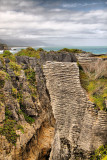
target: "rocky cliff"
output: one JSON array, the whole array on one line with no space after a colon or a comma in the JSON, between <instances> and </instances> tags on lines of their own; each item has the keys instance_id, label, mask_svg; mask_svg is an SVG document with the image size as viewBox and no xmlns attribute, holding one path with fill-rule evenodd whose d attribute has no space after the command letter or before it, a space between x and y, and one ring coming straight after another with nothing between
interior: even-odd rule
<instances>
[{"instance_id":1,"label":"rocky cliff","mask_svg":"<svg viewBox=\"0 0 107 160\"><path fill-rule=\"evenodd\" d=\"M9 54L9 56L3 55L0 58L0 143L1 141L0 150L0 160L45 160L49 159L66 160L72 159L73 160L77 158L80 159L90 159L91 154L100 146L106 144L106 120L107 116L105 111L98 110L94 108L94 104L88 100L87 94L85 90L81 87L79 76L79 69L76 62L79 56L75 54L68 52L51 52L47 53L41 50L38 57L18 56L14 56ZM87 61L83 62L88 65ZM93 63L97 63L96 59ZM85 68L83 64L84 70L86 70L86 66Z\"/></svg>"}]
</instances>

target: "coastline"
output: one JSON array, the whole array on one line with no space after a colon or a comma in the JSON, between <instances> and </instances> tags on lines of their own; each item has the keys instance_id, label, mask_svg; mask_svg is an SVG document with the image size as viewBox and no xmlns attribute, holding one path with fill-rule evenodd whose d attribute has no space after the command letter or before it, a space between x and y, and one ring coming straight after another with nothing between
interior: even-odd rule
<instances>
[{"instance_id":1,"label":"coastline","mask_svg":"<svg viewBox=\"0 0 107 160\"><path fill-rule=\"evenodd\" d=\"M71 46L65 47L66 46L62 47L52 47L38 46L35 47L33 46L34 49L42 48L47 51L48 51L52 50L57 51L63 48L74 49L78 49L82 50L86 52L90 52L96 55L105 54L107 54L107 46L73 46L69 47ZM22 49L26 49L27 47L28 46L24 47L11 47L10 52L14 54L18 52ZM4 53L3 52L3 50L0 50L0 54Z\"/></svg>"}]
</instances>

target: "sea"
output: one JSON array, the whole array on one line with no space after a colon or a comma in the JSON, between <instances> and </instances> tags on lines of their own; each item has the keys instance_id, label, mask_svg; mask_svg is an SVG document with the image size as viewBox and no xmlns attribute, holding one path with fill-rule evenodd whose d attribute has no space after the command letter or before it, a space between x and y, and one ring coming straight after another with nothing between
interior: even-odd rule
<instances>
[{"instance_id":1,"label":"sea","mask_svg":"<svg viewBox=\"0 0 107 160\"><path fill-rule=\"evenodd\" d=\"M107 46L72 46L66 47L68 46L60 47L52 47L38 46L39 47L34 47L32 48L39 49L37 48L42 48L47 51L48 51L52 50L57 51L64 48L75 49L80 49L84 51L93 53L94 54L98 54L96 55L101 54L107 54ZM13 54L18 52L22 49L28 48L26 47L12 47L10 51L10 52L14 53ZM2 49L0 52L1 53L3 53Z\"/></svg>"}]
</instances>

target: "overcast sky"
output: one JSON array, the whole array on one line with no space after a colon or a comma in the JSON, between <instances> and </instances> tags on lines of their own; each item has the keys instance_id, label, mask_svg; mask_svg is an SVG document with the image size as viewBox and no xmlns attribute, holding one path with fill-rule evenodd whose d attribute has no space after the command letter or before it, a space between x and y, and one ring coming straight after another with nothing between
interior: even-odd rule
<instances>
[{"instance_id":1,"label":"overcast sky","mask_svg":"<svg viewBox=\"0 0 107 160\"><path fill-rule=\"evenodd\" d=\"M61 46L65 47L70 46L79 46L77 45L85 46L83 45L89 46L93 45L96 46L98 45L107 46L107 0L0 0L0 42L6 42L12 45L20 45L45 46Z\"/></svg>"}]
</instances>

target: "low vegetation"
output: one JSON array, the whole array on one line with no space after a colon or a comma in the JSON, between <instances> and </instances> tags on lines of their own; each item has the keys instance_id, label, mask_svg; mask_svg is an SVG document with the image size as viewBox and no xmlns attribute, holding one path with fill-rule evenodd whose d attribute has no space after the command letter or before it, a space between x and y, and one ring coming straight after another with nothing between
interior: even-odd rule
<instances>
[{"instance_id":1,"label":"low vegetation","mask_svg":"<svg viewBox=\"0 0 107 160\"><path fill-rule=\"evenodd\" d=\"M105 146L100 146L95 152L93 156L92 155L91 160L107 160L107 145L103 145Z\"/></svg>"},{"instance_id":2,"label":"low vegetation","mask_svg":"<svg viewBox=\"0 0 107 160\"><path fill-rule=\"evenodd\" d=\"M23 95L21 90L18 91L17 89L13 87L12 90L12 95L15 99L16 98L20 105L20 109L21 108L18 112L18 114L23 114L25 119L27 123L31 124L35 122L35 119L31 116L29 116L26 112L26 107L27 106L23 105ZM6 111L6 116L7 114L6 119L7 119L8 114L10 118L11 117L11 113L7 108ZM31 91L31 96L33 94ZM36 94L35 92L34 96Z\"/></svg>"},{"instance_id":3,"label":"low vegetation","mask_svg":"<svg viewBox=\"0 0 107 160\"><path fill-rule=\"evenodd\" d=\"M15 75L18 76L20 75L21 68L20 64L19 66L16 62L10 62L9 64L10 68L14 71Z\"/></svg>"},{"instance_id":4,"label":"low vegetation","mask_svg":"<svg viewBox=\"0 0 107 160\"><path fill-rule=\"evenodd\" d=\"M27 123L31 124L35 122L35 119L32 117L28 115L24 112L22 112L26 121L27 121Z\"/></svg>"},{"instance_id":5,"label":"low vegetation","mask_svg":"<svg viewBox=\"0 0 107 160\"><path fill-rule=\"evenodd\" d=\"M15 56L8 50L6 50L2 53L4 54L0 54L0 58L3 63L4 63L4 59L2 58L7 58L11 61L15 62L16 60Z\"/></svg>"},{"instance_id":6,"label":"low vegetation","mask_svg":"<svg viewBox=\"0 0 107 160\"><path fill-rule=\"evenodd\" d=\"M37 91L36 86L37 84L35 76L35 71L33 69L29 68L25 70L25 74L29 83L29 87L31 91L31 95L34 97L36 97Z\"/></svg>"},{"instance_id":7,"label":"low vegetation","mask_svg":"<svg viewBox=\"0 0 107 160\"><path fill-rule=\"evenodd\" d=\"M18 56L22 56L35 57L38 59L40 59L40 52L44 50L40 48L41 49L36 50L30 47L26 48L28 49L23 49L14 55Z\"/></svg>"},{"instance_id":8,"label":"low vegetation","mask_svg":"<svg viewBox=\"0 0 107 160\"><path fill-rule=\"evenodd\" d=\"M19 124L18 123L16 127L18 131L19 130L23 133L24 133L24 129L23 126L22 126Z\"/></svg>"},{"instance_id":9,"label":"low vegetation","mask_svg":"<svg viewBox=\"0 0 107 160\"><path fill-rule=\"evenodd\" d=\"M8 107L6 107L5 112L5 120L3 126L4 127L0 127L0 134L5 136L9 143L13 143L11 144L15 145L17 141L17 137L18 137L20 136L16 134L16 130L21 130L23 134L24 132L24 130L22 126L17 124L17 122L13 119L12 114L12 112L10 111Z\"/></svg>"},{"instance_id":10,"label":"low vegetation","mask_svg":"<svg viewBox=\"0 0 107 160\"><path fill-rule=\"evenodd\" d=\"M12 95L14 98L18 98L17 97L18 92L16 88L12 87Z\"/></svg>"},{"instance_id":11,"label":"low vegetation","mask_svg":"<svg viewBox=\"0 0 107 160\"><path fill-rule=\"evenodd\" d=\"M6 72L5 72L1 70L0 71L0 89L4 87L6 76Z\"/></svg>"},{"instance_id":12,"label":"low vegetation","mask_svg":"<svg viewBox=\"0 0 107 160\"><path fill-rule=\"evenodd\" d=\"M31 116L29 116L26 112L26 107L23 103L23 94L22 85L21 85L17 88L12 87L11 92L12 96L19 102L21 110L20 108L20 112L19 110L18 114L23 114L26 121L30 124L31 124L36 120ZM33 69L29 68L25 70L25 74L28 82L29 87L31 91L30 95L31 93L31 97L32 95L35 99L37 93L36 92L36 86L35 71ZM15 64L15 65L12 66L12 68L14 68L16 70L20 70L20 67Z\"/></svg>"},{"instance_id":13,"label":"low vegetation","mask_svg":"<svg viewBox=\"0 0 107 160\"><path fill-rule=\"evenodd\" d=\"M29 68L25 70L25 74L27 78L27 79L31 85L35 85L36 81L35 76L35 71L31 68Z\"/></svg>"},{"instance_id":14,"label":"low vegetation","mask_svg":"<svg viewBox=\"0 0 107 160\"><path fill-rule=\"evenodd\" d=\"M83 70L81 66L79 66L80 72L80 81L82 86L87 92L89 96L89 99L97 106L95 107L101 110L107 110L106 107L105 101L107 98L107 78L103 77L96 79L94 77L92 72L92 75L88 76L88 74L86 74Z\"/></svg>"},{"instance_id":15,"label":"low vegetation","mask_svg":"<svg viewBox=\"0 0 107 160\"><path fill-rule=\"evenodd\" d=\"M5 100L5 96L3 92L3 91L0 90L0 103L1 101L0 105L2 102L3 104Z\"/></svg>"},{"instance_id":16,"label":"low vegetation","mask_svg":"<svg viewBox=\"0 0 107 160\"><path fill-rule=\"evenodd\" d=\"M16 121L8 119L6 120L5 121L3 127L0 127L0 134L4 135L9 142L15 145L17 140L18 135L16 134L15 127L16 125Z\"/></svg>"},{"instance_id":17,"label":"low vegetation","mask_svg":"<svg viewBox=\"0 0 107 160\"><path fill-rule=\"evenodd\" d=\"M31 124L35 122L35 119L31 116L29 116L26 112L26 106L24 106L21 102L20 104L20 108L21 108L18 112L18 114L23 114L25 119L27 123Z\"/></svg>"},{"instance_id":18,"label":"low vegetation","mask_svg":"<svg viewBox=\"0 0 107 160\"><path fill-rule=\"evenodd\" d=\"M35 57L38 59L40 58L40 52L43 51L46 53L50 53L45 51L41 48L40 48L36 50L30 47L26 48L28 49L23 49L17 53L16 52L16 56L22 56ZM63 48L63 49L56 51L50 51L53 52L65 52L78 53L82 53L83 51L79 49L73 49Z\"/></svg>"},{"instance_id":19,"label":"low vegetation","mask_svg":"<svg viewBox=\"0 0 107 160\"><path fill-rule=\"evenodd\" d=\"M96 57L100 58L107 58L107 54L98 56Z\"/></svg>"},{"instance_id":20,"label":"low vegetation","mask_svg":"<svg viewBox=\"0 0 107 160\"><path fill-rule=\"evenodd\" d=\"M83 51L79 49L72 49L64 48L58 51L59 52L64 51L65 52L78 53L82 53Z\"/></svg>"}]
</instances>

